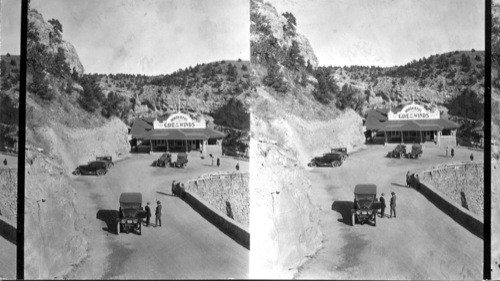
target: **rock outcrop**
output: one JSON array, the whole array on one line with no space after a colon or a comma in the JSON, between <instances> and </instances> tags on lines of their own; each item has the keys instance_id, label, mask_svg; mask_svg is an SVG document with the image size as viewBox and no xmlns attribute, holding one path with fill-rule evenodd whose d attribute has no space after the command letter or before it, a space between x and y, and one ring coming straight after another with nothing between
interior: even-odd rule
<instances>
[{"instance_id":1,"label":"rock outcrop","mask_svg":"<svg viewBox=\"0 0 500 281\"><path fill-rule=\"evenodd\" d=\"M306 63L308 60L315 69L318 65L318 60L308 40L304 35L296 33L290 37L285 30L287 25L287 20L283 15L278 13L277 9L268 2L261 0L253 0L251 3L251 13L259 14L264 19L265 23L271 30L271 35L278 40L278 44L282 47L291 47L293 41L297 41L300 52ZM261 32L256 33L252 32L251 35L251 42L256 43L261 40L268 35ZM263 23L257 23L252 20L251 25L260 25Z\"/></svg>"},{"instance_id":2,"label":"rock outcrop","mask_svg":"<svg viewBox=\"0 0 500 281\"><path fill-rule=\"evenodd\" d=\"M46 46L48 51L54 54L57 53L59 48L63 48L66 60L71 70L74 68L79 74L84 74L84 68L74 47L72 44L66 41L62 40L62 34L55 30L53 26L45 21L40 13L34 9L30 9L28 15L29 28L33 28L37 32L40 39L40 43Z\"/></svg>"}]
</instances>

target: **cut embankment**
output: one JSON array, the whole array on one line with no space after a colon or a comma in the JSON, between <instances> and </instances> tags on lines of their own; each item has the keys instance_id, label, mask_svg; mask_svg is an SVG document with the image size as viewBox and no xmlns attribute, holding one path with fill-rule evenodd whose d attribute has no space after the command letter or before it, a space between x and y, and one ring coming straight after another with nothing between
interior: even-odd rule
<instances>
[{"instance_id":1,"label":"cut embankment","mask_svg":"<svg viewBox=\"0 0 500 281\"><path fill-rule=\"evenodd\" d=\"M15 225L17 220L17 196L18 192L17 184L18 170L15 168L8 168L6 169L0 169L0 218L6 220Z\"/></svg>"},{"instance_id":2,"label":"cut embankment","mask_svg":"<svg viewBox=\"0 0 500 281\"><path fill-rule=\"evenodd\" d=\"M321 118L315 119L310 116L306 117L285 113L275 99L261 89L263 100L258 104L252 119L251 164L251 208L250 231L252 235L252 255L250 263L251 275L255 278L292 278L299 267L321 248L323 236L320 229L319 209L311 200L311 183L307 175L305 168L313 157L322 155L335 147L345 147L351 151L363 146L365 141L361 117L351 110L336 114L331 113L331 118Z\"/></svg>"},{"instance_id":3,"label":"cut embankment","mask_svg":"<svg viewBox=\"0 0 500 281\"><path fill-rule=\"evenodd\" d=\"M42 153L33 148L26 151L25 200L25 278L61 278L86 257L88 249L88 244L82 223L82 216L75 207L76 193L69 178L78 163L85 163L94 159L98 155L110 155L115 158L130 151L127 139L127 128L124 123L117 119L113 119L101 127L90 129L76 129L68 128L63 125L52 123L50 127L41 128L37 133L40 138L38 145L47 148Z\"/></svg>"}]
</instances>

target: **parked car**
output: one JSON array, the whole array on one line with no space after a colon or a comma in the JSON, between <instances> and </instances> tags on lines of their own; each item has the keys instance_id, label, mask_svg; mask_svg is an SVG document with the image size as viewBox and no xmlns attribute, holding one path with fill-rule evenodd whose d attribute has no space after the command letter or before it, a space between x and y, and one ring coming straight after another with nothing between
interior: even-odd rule
<instances>
[{"instance_id":1,"label":"parked car","mask_svg":"<svg viewBox=\"0 0 500 281\"><path fill-rule=\"evenodd\" d=\"M165 153L161 155L159 159L158 159L153 162L153 166L164 167L165 167L169 166L172 161L172 158L170 153Z\"/></svg>"},{"instance_id":2,"label":"parked car","mask_svg":"<svg viewBox=\"0 0 500 281\"><path fill-rule=\"evenodd\" d=\"M142 234L141 225L142 227L143 220L146 216L146 212L143 210L142 203L142 194L138 192L127 192L121 194L119 200L120 206L119 211L119 215L117 229L117 236L120 232L124 232L128 233L132 231L136 232L140 235Z\"/></svg>"},{"instance_id":3,"label":"parked car","mask_svg":"<svg viewBox=\"0 0 500 281\"><path fill-rule=\"evenodd\" d=\"M392 151L388 153L388 157L393 158L401 158L404 156L406 156L406 145L402 144L400 144L396 146Z\"/></svg>"},{"instance_id":4,"label":"parked car","mask_svg":"<svg viewBox=\"0 0 500 281\"><path fill-rule=\"evenodd\" d=\"M338 154L342 155L342 160L345 161L348 156L349 158L348 152L347 154L347 149L346 147L342 147L340 148L332 148L331 151L333 153L340 153Z\"/></svg>"},{"instance_id":5,"label":"parked car","mask_svg":"<svg viewBox=\"0 0 500 281\"><path fill-rule=\"evenodd\" d=\"M79 175L83 174L85 175L92 174L96 174L97 176L101 176L107 173L108 169L108 164L107 162L99 161L92 161L85 165L81 165L76 168L74 172L75 175Z\"/></svg>"},{"instance_id":6,"label":"parked car","mask_svg":"<svg viewBox=\"0 0 500 281\"><path fill-rule=\"evenodd\" d=\"M412 159L416 159L420 158L423 152L421 144L413 144L412 146L412 150L407 155L408 158Z\"/></svg>"},{"instance_id":7,"label":"parked car","mask_svg":"<svg viewBox=\"0 0 500 281\"><path fill-rule=\"evenodd\" d=\"M377 210L381 208L381 204L377 199L377 186L373 184L359 184L355 186L354 193L354 203L352 211L351 209L352 217L352 227L357 223L363 224L366 222L372 222L375 227L376 223Z\"/></svg>"},{"instance_id":8,"label":"parked car","mask_svg":"<svg viewBox=\"0 0 500 281\"><path fill-rule=\"evenodd\" d=\"M102 161L107 163L107 168L110 169L114 164L112 160L112 156L97 156L96 159L96 161Z\"/></svg>"},{"instance_id":9,"label":"parked car","mask_svg":"<svg viewBox=\"0 0 500 281\"><path fill-rule=\"evenodd\" d=\"M313 167L318 166L327 166L336 167L341 166L343 162L343 158L341 154L337 153L325 153L324 155L320 157L316 157L313 159L311 161L308 165Z\"/></svg>"},{"instance_id":10,"label":"parked car","mask_svg":"<svg viewBox=\"0 0 500 281\"><path fill-rule=\"evenodd\" d=\"M174 167L179 167L183 168L187 167L188 159L188 155L185 153L178 153L177 156L177 160L171 165Z\"/></svg>"}]
</instances>

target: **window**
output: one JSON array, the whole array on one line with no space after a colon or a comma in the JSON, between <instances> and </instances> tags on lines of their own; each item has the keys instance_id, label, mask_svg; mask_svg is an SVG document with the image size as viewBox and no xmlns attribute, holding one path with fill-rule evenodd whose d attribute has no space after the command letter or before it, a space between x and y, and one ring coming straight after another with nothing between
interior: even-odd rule
<instances>
[{"instance_id":1,"label":"window","mask_svg":"<svg viewBox=\"0 0 500 281\"><path fill-rule=\"evenodd\" d=\"M216 145L217 143L217 139L211 138L209 139L208 140L208 145Z\"/></svg>"},{"instance_id":2,"label":"window","mask_svg":"<svg viewBox=\"0 0 500 281\"><path fill-rule=\"evenodd\" d=\"M442 135L445 136L450 136L451 134L451 130L449 129L445 129L442 131Z\"/></svg>"}]
</instances>

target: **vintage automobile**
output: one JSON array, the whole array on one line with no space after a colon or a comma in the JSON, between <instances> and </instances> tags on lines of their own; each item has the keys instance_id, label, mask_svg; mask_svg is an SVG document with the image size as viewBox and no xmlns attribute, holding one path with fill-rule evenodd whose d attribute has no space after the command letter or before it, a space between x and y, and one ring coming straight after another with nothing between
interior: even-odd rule
<instances>
[{"instance_id":1,"label":"vintage automobile","mask_svg":"<svg viewBox=\"0 0 500 281\"><path fill-rule=\"evenodd\" d=\"M85 175L92 174L96 174L97 176L101 176L107 173L108 169L108 164L107 162L99 161L92 161L85 165L81 165L76 168L74 172L75 175L79 175L83 174Z\"/></svg>"},{"instance_id":2,"label":"vintage automobile","mask_svg":"<svg viewBox=\"0 0 500 281\"><path fill-rule=\"evenodd\" d=\"M112 160L112 156L97 156L96 159L96 161L100 161L108 163L107 164L107 168L110 169L114 164Z\"/></svg>"},{"instance_id":3,"label":"vintage automobile","mask_svg":"<svg viewBox=\"0 0 500 281\"><path fill-rule=\"evenodd\" d=\"M339 148L333 148L331 149L331 153L338 153L342 155L342 159L344 162L346 158L349 157L348 152L347 154L347 149L346 147L343 147Z\"/></svg>"},{"instance_id":4,"label":"vintage automobile","mask_svg":"<svg viewBox=\"0 0 500 281\"><path fill-rule=\"evenodd\" d=\"M125 192L120 195L119 202L120 203L119 214L117 229L117 234L124 232L128 233L132 231L136 232L140 235L142 234L141 225L142 227L143 220L146 216L146 212L143 210L142 203L142 194L138 192Z\"/></svg>"},{"instance_id":5,"label":"vintage automobile","mask_svg":"<svg viewBox=\"0 0 500 281\"><path fill-rule=\"evenodd\" d=\"M165 167L169 166L172 161L172 158L170 153L165 153L161 155L159 159L158 159L153 162L153 166L164 167Z\"/></svg>"},{"instance_id":6,"label":"vintage automobile","mask_svg":"<svg viewBox=\"0 0 500 281\"><path fill-rule=\"evenodd\" d=\"M412 159L416 159L420 158L423 152L421 144L413 144L412 146L412 150L407 155L408 158Z\"/></svg>"},{"instance_id":7,"label":"vintage automobile","mask_svg":"<svg viewBox=\"0 0 500 281\"><path fill-rule=\"evenodd\" d=\"M177 156L177 160L172 163L173 168L174 167L183 168L187 167L188 159L188 155L185 153L178 153Z\"/></svg>"},{"instance_id":8,"label":"vintage automobile","mask_svg":"<svg viewBox=\"0 0 500 281\"><path fill-rule=\"evenodd\" d=\"M389 152L387 156L391 158L401 158L405 156L406 156L406 145L402 144L398 144L393 150Z\"/></svg>"},{"instance_id":9,"label":"vintage automobile","mask_svg":"<svg viewBox=\"0 0 500 281\"><path fill-rule=\"evenodd\" d=\"M337 153L325 153L324 155L320 157L316 157L312 159L308 166L314 167L319 166L327 166L336 167L341 166L343 162L343 158L341 154Z\"/></svg>"},{"instance_id":10,"label":"vintage automobile","mask_svg":"<svg viewBox=\"0 0 500 281\"><path fill-rule=\"evenodd\" d=\"M376 223L377 210L381 208L381 204L377 199L377 186L373 184L359 184L355 186L354 193L354 205L351 211L352 215L352 227L357 223L365 224L363 223L368 222L372 222L375 227Z\"/></svg>"}]
</instances>

